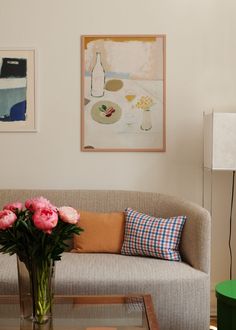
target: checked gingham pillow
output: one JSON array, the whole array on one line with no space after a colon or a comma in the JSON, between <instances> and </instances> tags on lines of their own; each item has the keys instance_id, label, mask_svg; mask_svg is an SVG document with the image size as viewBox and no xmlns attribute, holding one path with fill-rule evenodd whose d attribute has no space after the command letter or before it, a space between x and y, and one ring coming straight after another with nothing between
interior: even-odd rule
<instances>
[{"instance_id":1,"label":"checked gingham pillow","mask_svg":"<svg viewBox=\"0 0 236 330\"><path fill-rule=\"evenodd\" d=\"M183 227L186 220L186 216L178 216L165 219L153 217L136 211L128 207L125 211L126 219L124 241L122 247L121 254L126 255L153 256L157 258L175 261L181 261L181 257L179 251L179 245Z\"/></svg>"}]
</instances>

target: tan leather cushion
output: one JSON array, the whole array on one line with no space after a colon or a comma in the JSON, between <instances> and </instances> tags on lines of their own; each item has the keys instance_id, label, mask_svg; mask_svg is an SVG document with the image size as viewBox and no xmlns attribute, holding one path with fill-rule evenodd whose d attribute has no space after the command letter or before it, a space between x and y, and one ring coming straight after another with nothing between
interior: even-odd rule
<instances>
[{"instance_id":1,"label":"tan leather cushion","mask_svg":"<svg viewBox=\"0 0 236 330\"><path fill-rule=\"evenodd\" d=\"M116 253L120 253L122 247L124 236L125 221L125 217L124 212L98 213L95 212L79 211L80 215L80 219L78 225L85 230L79 236L74 234L74 249L70 252L89 253L95 252Z\"/></svg>"}]
</instances>

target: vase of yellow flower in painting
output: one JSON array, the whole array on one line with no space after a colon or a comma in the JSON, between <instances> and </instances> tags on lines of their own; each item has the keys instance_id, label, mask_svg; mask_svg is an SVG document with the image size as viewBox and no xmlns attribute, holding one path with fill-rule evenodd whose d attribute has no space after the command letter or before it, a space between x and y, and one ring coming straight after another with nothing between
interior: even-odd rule
<instances>
[{"instance_id":1,"label":"vase of yellow flower in painting","mask_svg":"<svg viewBox=\"0 0 236 330\"><path fill-rule=\"evenodd\" d=\"M147 96L142 96L138 101L136 105L137 107L138 108L142 110L142 120L140 126L141 129L145 131L149 131L152 127L151 110L152 104L153 106L153 101L151 97Z\"/></svg>"}]
</instances>

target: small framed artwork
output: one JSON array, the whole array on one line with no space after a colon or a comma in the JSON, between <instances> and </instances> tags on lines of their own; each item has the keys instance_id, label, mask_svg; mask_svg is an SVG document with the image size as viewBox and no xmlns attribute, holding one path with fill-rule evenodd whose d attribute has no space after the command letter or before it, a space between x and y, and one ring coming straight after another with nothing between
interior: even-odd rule
<instances>
[{"instance_id":1,"label":"small framed artwork","mask_svg":"<svg viewBox=\"0 0 236 330\"><path fill-rule=\"evenodd\" d=\"M35 50L30 49L24 50L0 50L0 132L35 132L36 130L35 95Z\"/></svg>"},{"instance_id":2,"label":"small framed artwork","mask_svg":"<svg viewBox=\"0 0 236 330\"><path fill-rule=\"evenodd\" d=\"M134 151L161 152L165 151L166 141L165 127L166 109L166 89L165 48L166 40L165 35L83 35L81 39L81 151Z\"/></svg>"}]
</instances>

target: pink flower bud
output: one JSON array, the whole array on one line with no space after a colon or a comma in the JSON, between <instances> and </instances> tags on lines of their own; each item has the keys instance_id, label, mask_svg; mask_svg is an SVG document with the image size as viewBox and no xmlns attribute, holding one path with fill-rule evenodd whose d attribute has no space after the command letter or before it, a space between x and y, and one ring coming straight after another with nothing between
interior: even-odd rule
<instances>
[{"instance_id":1,"label":"pink flower bud","mask_svg":"<svg viewBox=\"0 0 236 330\"><path fill-rule=\"evenodd\" d=\"M16 221L17 217L15 213L10 210L4 209L6 210L0 211L0 229L4 230L9 228L12 227L13 223Z\"/></svg>"},{"instance_id":2,"label":"pink flower bud","mask_svg":"<svg viewBox=\"0 0 236 330\"><path fill-rule=\"evenodd\" d=\"M18 211L22 211L23 207L22 203L18 202L16 202L8 204L3 207L3 210L9 210L15 213L16 211L20 212Z\"/></svg>"},{"instance_id":3,"label":"pink flower bud","mask_svg":"<svg viewBox=\"0 0 236 330\"><path fill-rule=\"evenodd\" d=\"M43 207L45 208L40 208L36 210L32 217L35 227L41 230L46 233L51 234L53 228L57 225L58 219L58 215L55 210L52 210L54 209Z\"/></svg>"},{"instance_id":4,"label":"pink flower bud","mask_svg":"<svg viewBox=\"0 0 236 330\"><path fill-rule=\"evenodd\" d=\"M56 210L56 207L51 204L50 201L43 197L37 197L35 198L26 200L25 205L26 208L28 209L32 212L36 211L37 209L44 208L50 208Z\"/></svg>"},{"instance_id":5,"label":"pink flower bud","mask_svg":"<svg viewBox=\"0 0 236 330\"><path fill-rule=\"evenodd\" d=\"M78 221L80 217L80 215L75 209L71 207L64 206L59 208L58 207L59 216L61 220L67 223L72 224L76 224Z\"/></svg>"}]
</instances>

